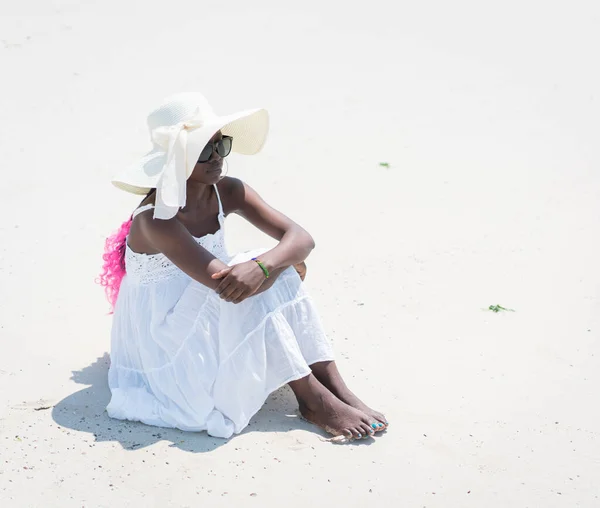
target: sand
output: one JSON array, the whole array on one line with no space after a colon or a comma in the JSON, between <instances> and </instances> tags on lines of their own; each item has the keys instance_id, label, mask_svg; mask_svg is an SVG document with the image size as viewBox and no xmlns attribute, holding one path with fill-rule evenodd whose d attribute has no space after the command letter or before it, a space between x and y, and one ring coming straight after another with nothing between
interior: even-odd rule
<instances>
[{"instance_id":1,"label":"sand","mask_svg":"<svg viewBox=\"0 0 600 508\"><path fill-rule=\"evenodd\" d=\"M2 163L0 218L0 506L13 507L363 506L408 507L600 507L600 300L600 151L599 9L596 2L372 2L359 6L346 2L53 1L30 0L2 6L0 22L0 151ZM341 369L360 396L387 415L392 425L385 436L342 447L321 441L322 434L296 417L293 397L286 388L273 395L243 434L230 440L110 420L106 414L110 317L101 289L94 285L105 236L122 223L138 200L111 187L110 177L149 148L144 115L164 95L183 90L202 90L221 114L256 105L270 108L273 132L264 151L254 158L230 157L230 174L245 179L269 201L304 225L316 237L317 249L308 261L308 283L336 349ZM230 251L259 246L266 240L235 217L227 222ZM486 309L494 303L516 311L496 313Z\"/></svg>"}]
</instances>

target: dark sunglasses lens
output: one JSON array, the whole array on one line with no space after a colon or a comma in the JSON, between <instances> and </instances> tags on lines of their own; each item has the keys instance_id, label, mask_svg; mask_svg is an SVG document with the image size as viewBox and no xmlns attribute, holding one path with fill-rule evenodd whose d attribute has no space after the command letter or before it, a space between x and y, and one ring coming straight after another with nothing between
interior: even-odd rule
<instances>
[{"instance_id":1,"label":"dark sunglasses lens","mask_svg":"<svg viewBox=\"0 0 600 508\"><path fill-rule=\"evenodd\" d=\"M228 137L225 137L217 143L217 152L221 157L225 157L229 155L231 151L232 147L232 138Z\"/></svg>"},{"instance_id":2,"label":"dark sunglasses lens","mask_svg":"<svg viewBox=\"0 0 600 508\"><path fill-rule=\"evenodd\" d=\"M198 162L202 163L203 162L207 162L210 158L212 154L213 149L213 145L210 143L205 146L200 155L198 159Z\"/></svg>"}]
</instances>

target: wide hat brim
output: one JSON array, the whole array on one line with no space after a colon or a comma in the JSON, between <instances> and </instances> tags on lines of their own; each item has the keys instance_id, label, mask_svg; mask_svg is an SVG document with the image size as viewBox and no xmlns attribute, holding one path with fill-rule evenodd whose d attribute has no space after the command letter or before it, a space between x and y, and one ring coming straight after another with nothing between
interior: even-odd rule
<instances>
[{"instance_id":1,"label":"wide hat brim","mask_svg":"<svg viewBox=\"0 0 600 508\"><path fill-rule=\"evenodd\" d=\"M189 131L187 137L186 160L187 178L191 175L200 153L216 132L221 131L223 135L233 136L232 151L246 155L252 155L258 153L265 144L269 128L269 119L268 112L264 109L253 109L225 116L215 116L201 127ZM154 148L112 180L115 186L129 193L144 195L157 186L167 159L167 152L156 144Z\"/></svg>"}]
</instances>

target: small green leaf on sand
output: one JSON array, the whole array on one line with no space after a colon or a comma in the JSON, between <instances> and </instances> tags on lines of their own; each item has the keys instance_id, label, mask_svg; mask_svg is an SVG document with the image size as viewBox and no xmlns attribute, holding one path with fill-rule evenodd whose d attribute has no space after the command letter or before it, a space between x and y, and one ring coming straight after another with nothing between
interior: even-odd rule
<instances>
[{"instance_id":1,"label":"small green leaf on sand","mask_svg":"<svg viewBox=\"0 0 600 508\"><path fill-rule=\"evenodd\" d=\"M379 165L380 167L389 168L391 167L390 163L386 162L380 162Z\"/></svg>"},{"instance_id":2,"label":"small green leaf on sand","mask_svg":"<svg viewBox=\"0 0 600 508\"><path fill-rule=\"evenodd\" d=\"M496 313L500 312L501 311L515 312L515 310L513 309L505 308L500 305L491 305L487 308L490 310Z\"/></svg>"}]
</instances>

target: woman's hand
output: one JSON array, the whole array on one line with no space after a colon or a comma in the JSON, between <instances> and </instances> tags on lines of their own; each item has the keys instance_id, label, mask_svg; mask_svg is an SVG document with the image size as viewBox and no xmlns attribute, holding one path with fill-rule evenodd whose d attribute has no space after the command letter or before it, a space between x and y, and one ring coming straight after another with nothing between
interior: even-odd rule
<instances>
[{"instance_id":1,"label":"woman's hand","mask_svg":"<svg viewBox=\"0 0 600 508\"><path fill-rule=\"evenodd\" d=\"M260 266L254 261L248 261L224 269L212 275L212 279L222 280L215 291L223 300L237 304L256 293L263 283L267 280Z\"/></svg>"},{"instance_id":2,"label":"woman's hand","mask_svg":"<svg viewBox=\"0 0 600 508\"><path fill-rule=\"evenodd\" d=\"M294 266L295 270L296 270L302 281L304 281L306 276L307 271L307 267L305 262L302 262L295 265Z\"/></svg>"}]
</instances>

